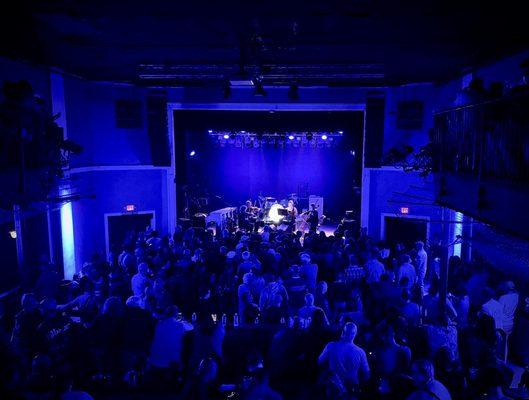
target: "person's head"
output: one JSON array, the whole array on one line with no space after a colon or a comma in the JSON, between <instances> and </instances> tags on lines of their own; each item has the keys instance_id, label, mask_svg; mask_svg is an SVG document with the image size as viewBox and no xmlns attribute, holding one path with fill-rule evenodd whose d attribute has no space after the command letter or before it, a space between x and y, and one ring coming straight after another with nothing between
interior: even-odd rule
<instances>
[{"instance_id":1,"label":"person's head","mask_svg":"<svg viewBox=\"0 0 529 400\"><path fill-rule=\"evenodd\" d=\"M325 295L327 293L328 289L328 285L326 281L319 281L316 288L317 294Z\"/></svg>"},{"instance_id":2,"label":"person's head","mask_svg":"<svg viewBox=\"0 0 529 400\"><path fill-rule=\"evenodd\" d=\"M120 298L116 296L112 296L107 299L104 303L102 309L102 314L106 315L115 316L117 316L116 317L121 315L123 311L123 306L122 302Z\"/></svg>"},{"instance_id":3,"label":"person's head","mask_svg":"<svg viewBox=\"0 0 529 400\"><path fill-rule=\"evenodd\" d=\"M349 342L353 342L356 336L357 332L357 325L352 322L347 322L343 327L341 336L342 340Z\"/></svg>"},{"instance_id":4,"label":"person's head","mask_svg":"<svg viewBox=\"0 0 529 400\"><path fill-rule=\"evenodd\" d=\"M252 273L250 272L243 274L243 283L245 284L249 284L252 277Z\"/></svg>"},{"instance_id":5,"label":"person's head","mask_svg":"<svg viewBox=\"0 0 529 400\"><path fill-rule=\"evenodd\" d=\"M22 295L21 302L22 309L27 312L34 311L38 306L38 302L36 296L32 293L26 293Z\"/></svg>"},{"instance_id":6,"label":"person's head","mask_svg":"<svg viewBox=\"0 0 529 400\"><path fill-rule=\"evenodd\" d=\"M418 241L415 243L415 247L417 251L423 250L424 248L424 243L422 241Z\"/></svg>"},{"instance_id":7,"label":"person's head","mask_svg":"<svg viewBox=\"0 0 529 400\"><path fill-rule=\"evenodd\" d=\"M314 297L311 293L307 293L306 295L305 293L305 305L309 307L314 305Z\"/></svg>"},{"instance_id":8,"label":"person's head","mask_svg":"<svg viewBox=\"0 0 529 400\"><path fill-rule=\"evenodd\" d=\"M92 281L86 277L82 277L80 281L80 286L83 293L89 293L93 291L94 289L94 285Z\"/></svg>"},{"instance_id":9,"label":"person's head","mask_svg":"<svg viewBox=\"0 0 529 400\"><path fill-rule=\"evenodd\" d=\"M293 200L289 200L288 203L288 207L293 208L294 206L294 202Z\"/></svg>"},{"instance_id":10,"label":"person's head","mask_svg":"<svg viewBox=\"0 0 529 400\"><path fill-rule=\"evenodd\" d=\"M147 263L140 263L138 266L138 273L143 276L148 276L150 272L149 268Z\"/></svg>"},{"instance_id":11,"label":"person's head","mask_svg":"<svg viewBox=\"0 0 529 400\"><path fill-rule=\"evenodd\" d=\"M411 263L411 257L407 254L402 254L400 258L401 264Z\"/></svg>"},{"instance_id":12,"label":"person's head","mask_svg":"<svg viewBox=\"0 0 529 400\"><path fill-rule=\"evenodd\" d=\"M413 362L411 369L411 374L417 386L423 387L431 381L434 377L434 367L431 361L424 359L420 359Z\"/></svg>"},{"instance_id":13,"label":"person's head","mask_svg":"<svg viewBox=\"0 0 529 400\"><path fill-rule=\"evenodd\" d=\"M309 264L311 260L311 259L310 255L307 253L302 253L300 256L300 260L302 264Z\"/></svg>"},{"instance_id":14,"label":"person's head","mask_svg":"<svg viewBox=\"0 0 529 400\"><path fill-rule=\"evenodd\" d=\"M310 208L311 206L311 210L316 210L316 204L315 203L311 203Z\"/></svg>"},{"instance_id":15,"label":"person's head","mask_svg":"<svg viewBox=\"0 0 529 400\"><path fill-rule=\"evenodd\" d=\"M250 258L250 252L248 251L243 251L242 254L242 258L244 261L248 261Z\"/></svg>"},{"instance_id":16,"label":"person's head","mask_svg":"<svg viewBox=\"0 0 529 400\"><path fill-rule=\"evenodd\" d=\"M252 207L252 202L249 200L248 199L245 203L245 204L247 208Z\"/></svg>"}]
</instances>

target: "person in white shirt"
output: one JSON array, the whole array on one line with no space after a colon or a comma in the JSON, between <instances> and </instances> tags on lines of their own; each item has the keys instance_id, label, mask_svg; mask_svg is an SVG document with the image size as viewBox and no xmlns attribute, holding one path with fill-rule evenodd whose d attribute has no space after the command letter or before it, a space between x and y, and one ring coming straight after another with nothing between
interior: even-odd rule
<instances>
[{"instance_id":1,"label":"person in white shirt","mask_svg":"<svg viewBox=\"0 0 529 400\"><path fill-rule=\"evenodd\" d=\"M424 285L424 281L427 273L428 257L427 253L424 248L424 244L422 241L418 241L415 245L417 251L417 255L415 260L416 264L417 281L421 289Z\"/></svg>"},{"instance_id":2,"label":"person in white shirt","mask_svg":"<svg viewBox=\"0 0 529 400\"><path fill-rule=\"evenodd\" d=\"M153 283L152 279L150 277L150 269L146 263L140 263L138 266L138 272L131 279L131 286L134 297L135 296L143 297L147 287L152 287Z\"/></svg>"},{"instance_id":3,"label":"person in white shirt","mask_svg":"<svg viewBox=\"0 0 529 400\"><path fill-rule=\"evenodd\" d=\"M380 277L385 273L385 268L383 264L377 259L378 251L373 251L370 255L365 267L366 273L366 283L370 284L380 281Z\"/></svg>"},{"instance_id":4,"label":"person in white shirt","mask_svg":"<svg viewBox=\"0 0 529 400\"><path fill-rule=\"evenodd\" d=\"M503 316L502 321L503 329L507 335L511 334L513 330L515 315L519 300L519 296L516 290L514 282L510 281L505 281L500 287L500 293L502 293L499 298L498 301L502 307L503 312Z\"/></svg>"},{"instance_id":5,"label":"person in white shirt","mask_svg":"<svg viewBox=\"0 0 529 400\"><path fill-rule=\"evenodd\" d=\"M328 343L319 357L318 362L319 365L326 368L338 377L346 388L351 389L367 381L370 376L370 370L365 352L362 348L353 343L358 329L354 323L348 322L344 326L340 340Z\"/></svg>"},{"instance_id":6,"label":"person in white shirt","mask_svg":"<svg viewBox=\"0 0 529 400\"><path fill-rule=\"evenodd\" d=\"M400 283L402 278L405 277L408 279L408 283L405 287L409 289L416 283L417 276L415 268L411 263L411 259L409 255L405 254L401 256L401 264L398 269L396 279L396 283Z\"/></svg>"},{"instance_id":7,"label":"person in white shirt","mask_svg":"<svg viewBox=\"0 0 529 400\"><path fill-rule=\"evenodd\" d=\"M494 291L490 288L485 288L484 290L485 294L485 298L488 299L481 307L481 312L493 318L495 323L495 329L503 329L503 307L496 298Z\"/></svg>"}]
</instances>

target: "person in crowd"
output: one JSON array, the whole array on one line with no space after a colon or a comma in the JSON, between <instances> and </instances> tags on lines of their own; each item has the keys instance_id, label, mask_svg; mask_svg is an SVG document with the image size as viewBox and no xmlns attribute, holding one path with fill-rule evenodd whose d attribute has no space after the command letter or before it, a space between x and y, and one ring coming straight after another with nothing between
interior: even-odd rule
<instances>
[{"instance_id":1,"label":"person in crowd","mask_svg":"<svg viewBox=\"0 0 529 400\"><path fill-rule=\"evenodd\" d=\"M417 275L417 282L420 288L424 288L425 279L427 275L428 260L428 256L426 251L424 247L424 242L418 240L415 245L416 252L417 252L415 260L416 271Z\"/></svg>"},{"instance_id":2,"label":"person in crowd","mask_svg":"<svg viewBox=\"0 0 529 400\"><path fill-rule=\"evenodd\" d=\"M425 359L421 359L413 362L411 373L417 389L406 399L408 400L451 400L451 396L447 388L440 382L435 379L434 372L434 367L431 361Z\"/></svg>"},{"instance_id":3,"label":"person in crowd","mask_svg":"<svg viewBox=\"0 0 529 400\"><path fill-rule=\"evenodd\" d=\"M305 305L299 309L298 314L299 318L306 320L312 319L312 318L314 311L319 310L323 311L322 309L314 305L314 295L311 293L307 293L305 296ZM328 322L327 316L324 313L325 319Z\"/></svg>"},{"instance_id":4,"label":"person in crowd","mask_svg":"<svg viewBox=\"0 0 529 400\"><path fill-rule=\"evenodd\" d=\"M352 254L349 257L349 263L344 271L344 277L346 282L350 285L357 285L364 279L366 275L366 271L362 267L358 265L358 261L356 255Z\"/></svg>"},{"instance_id":5,"label":"person in crowd","mask_svg":"<svg viewBox=\"0 0 529 400\"><path fill-rule=\"evenodd\" d=\"M337 377L343 386L349 391L356 389L370 378L370 370L365 351L354 343L357 332L357 327L353 322L348 322L344 326L340 340L331 342L327 344L319 357L318 362L320 366L326 369Z\"/></svg>"},{"instance_id":6,"label":"person in crowd","mask_svg":"<svg viewBox=\"0 0 529 400\"><path fill-rule=\"evenodd\" d=\"M484 289L484 297L486 300L481 307L480 311L494 319L495 325L496 330L503 330L504 312L504 308L502 304L497 300L497 295L493 289L489 287Z\"/></svg>"},{"instance_id":7,"label":"person in crowd","mask_svg":"<svg viewBox=\"0 0 529 400\"><path fill-rule=\"evenodd\" d=\"M311 261L311 256L307 253L303 253L300 255L301 267L301 276L305 279L308 290L314 293L316 286L318 274L318 265L312 262Z\"/></svg>"},{"instance_id":8,"label":"person in crowd","mask_svg":"<svg viewBox=\"0 0 529 400\"><path fill-rule=\"evenodd\" d=\"M410 256L406 254L401 256L401 263L398 269L396 276L396 280L399 284L403 278L407 278L405 288L410 289L414 285L417 279L417 274L414 266L412 265Z\"/></svg>"},{"instance_id":9,"label":"person in crowd","mask_svg":"<svg viewBox=\"0 0 529 400\"><path fill-rule=\"evenodd\" d=\"M138 272L133 276L131 280L131 284L133 295L142 297L145 293L146 288L152 287L151 271L150 270L148 264L143 262L138 265Z\"/></svg>"},{"instance_id":10,"label":"person in crowd","mask_svg":"<svg viewBox=\"0 0 529 400\"><path fill-rule=\"evenodd\" d=\"M15 322L11 337L11 341L23 351L26 353L31 354L32 350L35 350L36 342L35 333L37 329L42 321L42 316L39 310L39 305L36 296L32 293L26 293L22 295L21 302L22 309L15 315Z\"/></svg>"},{"instance_id":11,"label":"person in crowd","mask_svg":"<svg viewBox=\"0 0 529 400\"><path fill-rule=\"evenodd\" d=\"M504 331L507 335L511 334L514 326L515 316L519 301L519 295L517 291L514 282L510 281L506 281L501 284L499 289L500 295L498 301L502 307L502 327Z\"/></svg>"},{"instance_id":12,"label":"person in crowd","mask_svg":"<svg viewBox=\"0 0 529 400\"><path fill-rule=\"evenodd\" d=\"M378 260L378 250L374 249L369 252L368 256L368 260L365 266L365 277L366 283L370 284L379 282L381 277L385 272L385 268L383 264Z\"/></svg>"},{"instance_id":13,"label":"person in crowd","mask_svg":"<svg viewBox=\"0 0 529 400\"><path fill-rule=\"evenodd\" d=\"M182 369L182 352L185 329L183 322L178 320L178 308L175 306L170 306L165 311L163 318L158 321L155 328L154 335L150 350L149 361L150 365L158 369L167 369L171 368L178 369Z\"/></svg>"}]
</instances>

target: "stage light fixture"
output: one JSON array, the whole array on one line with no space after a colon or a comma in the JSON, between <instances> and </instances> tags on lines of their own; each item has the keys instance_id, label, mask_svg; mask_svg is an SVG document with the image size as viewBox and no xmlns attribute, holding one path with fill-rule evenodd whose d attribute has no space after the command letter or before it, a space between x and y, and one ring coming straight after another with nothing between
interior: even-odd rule
<instances>
[{"instance_id":1,"label":"stage light fixture","mask_svg":"<svg viewBox=\"0 0 529 400\"><path fill-rule=\"evenodd\" d=\"M224 133L223 138L227 140L228 138L229 140L230 136L229 134L225 134Z\"/></svg>"},{"instance_id":2,"label":"stage light fixture","mask_svg":"<svg viewBox=\"0 0 529 400\"><path fill-rule=\"evenodd\" d=\"M189 155L190 157L194 157L196 155L196 151L195 150L191 150L193 151L190 151Z\"/></svg>"},{"instance_id":3,"label":"stage light fixture","mask_svg":"<svg viewBox=\"0 0 529 400\"><path fill-rule=\"evenodd\" d=\"M12 239L16 239L17 238L17 234L16 230L11 230L10 229L9 234Z\"/></svg>"},{"instance_id":4,"label":"stage light fixture","mask_svg":"<svg viewBox=\"0 0 529 400\"><path fill-rule=\"evenodd\" d=\"M289 141L290 140L294 140L294 136L292 134L288 136Z\"/></svg>"},{"instance_id":5,"label":"stage light fixture","mask_svg":"<svg viewBox=\"0 0 529 400\"><path fill-rule=\"evenodd\" d=\"M353 148L351 151L350 149L350 154L354 157L356 154L355 150Z\"/></svg>"},{"instance_id":6,"label":"stage light fixture","mask_svg":"<svg viewBox=\"0 0 529 400\"><path fill-rule=\"evenodd\" d=\"M327 140L328 138L326 134L323 134L321 137L322 140Z\"/></svg>"},{"instance_id":7,"label":"stage light fixture","mask_svg":"<svg viewBox=\"0 0 529 400\"><path fill-rule=\"evenodd\" d=\"M339 130L341 131L338 131L338 134L343 134L343 131Z\"/></svg>"},{"instance_id":8,"label":"stage light fixture","mask_svg":"<svg viewBox=\"0 0 529 400\"><path fill-rule=\"evenodd\" d=\"M209 134L213 133L213 130L209 129L208 132Z\"/></svg>"}]
</instances>

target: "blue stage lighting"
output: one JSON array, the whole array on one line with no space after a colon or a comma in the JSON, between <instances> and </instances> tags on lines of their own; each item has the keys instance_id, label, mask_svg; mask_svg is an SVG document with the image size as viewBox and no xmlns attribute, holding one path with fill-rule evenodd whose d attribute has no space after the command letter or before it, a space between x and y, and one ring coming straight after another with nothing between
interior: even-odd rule
<instances>
[{"instance_id":1,"label":"blue stage lighting","mask_svg":"<svg viewBox=\"0 0 529 400\"><path fill-rule=\"evenodd\" d=\"M194 150L192 150L189 154L190 157L194 157L196 155L196 151Z\"/></svg>"}]
</instances>

